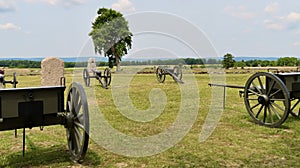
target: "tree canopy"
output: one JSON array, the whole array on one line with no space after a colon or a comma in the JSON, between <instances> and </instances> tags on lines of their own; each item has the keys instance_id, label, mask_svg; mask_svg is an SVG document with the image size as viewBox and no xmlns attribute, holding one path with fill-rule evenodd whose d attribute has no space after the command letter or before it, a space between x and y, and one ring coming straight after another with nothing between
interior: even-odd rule
<instances>
[{"instance_id":1,"label":"tree canopy","mask_svg":"<svg viewBox=\"0 0 300 168\"><path fill-rule=\"evenodd\" d=\"M234 66L235 61L233 56L231 54L227 53L228 54L224 55L223 59L222 64L225 69L229 69L229 68Z\"/></svg>"},{"instance_id":2,"label":"tree canopy","mask_svg":"<svg viewBox=\"0 0 300 168\"><path fill-rule=\"evenodd\" d=\"M95 52L103 55L109 58L109 66L112 67L115 65L117 66L117 71L119 70L120 62L123 55L127 54L132 45L132 34L129 30L128 23L120 12L118 12L112 9L100 8L97 13L98 15L94 22L92 24L92 30L88 35L92 37L95 49Z\"/></svg>"},{"instance_id":3,"label":"tree canopy","mask_svg":"<svg viewBox=\"0 0 300 168\"><path fill-rule=\"evenodd\" d=\"M298 59L294 57L281 57L283 58L279 58L277 62L278 66L296 66L298 61Z\"/></svg>"}]
</instances>

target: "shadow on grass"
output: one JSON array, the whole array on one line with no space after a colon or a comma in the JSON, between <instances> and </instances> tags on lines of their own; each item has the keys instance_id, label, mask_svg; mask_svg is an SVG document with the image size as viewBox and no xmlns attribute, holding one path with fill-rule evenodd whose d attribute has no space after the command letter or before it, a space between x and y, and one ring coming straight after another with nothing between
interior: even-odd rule
<instances>
[{"instance_id":1,"label":"shadow on grass","mask_svg":"<svg viewBox=\"0 0 300 168\"><path fill-rule=\"evenodd\" d=\"M37 166L37 167L46 165L52 167L66 167L72 165L78 165L80 164L74 162L71 160L71 156L68 150L65 145L58 145L56 146L48 147L46 148L36 147L31 147L25 151L25 155L23 158L22 153L22 151L20 151L7 155L4 160L0 161L0 167L30 167ZM82 164L81 163L82 166L91 167L96 167L101 164L101 157L96 153L90 150L89 149Z\"/></svg>"}]
</instances>

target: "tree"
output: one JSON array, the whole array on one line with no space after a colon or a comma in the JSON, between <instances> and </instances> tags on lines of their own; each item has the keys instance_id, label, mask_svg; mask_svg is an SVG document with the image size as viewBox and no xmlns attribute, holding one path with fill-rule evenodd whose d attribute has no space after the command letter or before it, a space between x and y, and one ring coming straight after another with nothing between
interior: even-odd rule
<instances>
[{"instance_id":1,"label":"tree","mask_svg":"<svg viewBox=\"0 0 300 168\"><path fill-rule=\"evenodd\" d=\"M283 58L279 58L277 61L278 66L293 66L297 65L297 60L298 62L297 58L293 57L281 57Z\"/></svg>"},{"instance_id":2,"label":"tree","mask_svg":"<svg viewBox=\"0 0 300 168\"><path fill-rule=\"evenodd\" d=\"M231 54L227 53L228 54L224 55L223 59L222 64L225 69L229 69L229 68L234 66L235 61L233 56Z\"/></svg>"},{"instance_id":3,"label":"tree","mask_svg":"<svg viewBox=\"0 0 300 168\"><path fill-rule=\"evenodd\" d=\"M122 14L112 9L100 8L97 13L98 15L94 22L92 24L92 30L88 35L92 37L96 53L102 54L109 58L109 67L117 66L117 71L121 70L120 69L120 63L122 56L126 54L131 47L132 39L131 40L132 34L129 30L128 23L125 19Z\"/></svg>"}]
</instances>

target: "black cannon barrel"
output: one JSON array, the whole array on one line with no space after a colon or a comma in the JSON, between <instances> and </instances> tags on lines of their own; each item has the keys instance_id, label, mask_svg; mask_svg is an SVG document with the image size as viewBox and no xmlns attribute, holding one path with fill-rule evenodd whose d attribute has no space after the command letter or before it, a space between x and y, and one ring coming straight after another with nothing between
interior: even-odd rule
<instances>
[{"instance_id":1,"label":"black cannon barrel","mask_svg":"<svg viewBox=\"0 0 300 168\"><path fill-rule=\"evenodd\" d=\"M246 87L237 85L223 84L218 84L211 83L207 84L211 87L213 86L220 87L225 87L232 88L243 89Z\"/></svg>"}]
</instances>

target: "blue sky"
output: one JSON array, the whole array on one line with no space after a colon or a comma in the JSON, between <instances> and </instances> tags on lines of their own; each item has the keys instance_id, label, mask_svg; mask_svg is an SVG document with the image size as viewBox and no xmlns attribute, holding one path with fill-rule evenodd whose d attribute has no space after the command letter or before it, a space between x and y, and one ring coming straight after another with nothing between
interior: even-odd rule
<instances>
[{"instance_id":1,"label":"blue sky","mask_svg":"<svg viewBox=\"0 0 300 168\"><path fill-rule=\"evenodd\" d=\"M63 57L83 55L85 50L93 53L92 47L86 47L89 43L89 38L88 34L91 30L91 23L94 19L98 8L103 7L112 8L121 12L127 17L148 11L153 11L165 13L189 22L192 26L196 26L209 40L220 56L231 53L235 56L274 56L278 57L283 56L300 56L300 1L292 0L285 1L281 0L276 1L268 0L263 1L259 0L246 1L220 0L205 1L199 0L130 0L21 0L0 0L0 57L41 57L54 56ZM155 52L160 50L162 54L176 52L181 49L175 42L161 41L161 37L145 35L140 35L133 38L133 47L130 53L136 53L144 49L155 48ZM185 28L178 24L178 26L173 26L168 29L177 29L185 34ZM188 56L193 54L183 49L176 54ZM129 22L130 29L135 27L139 23L133 23ZM157 18L159 24L169 22L166 20L161 20ZM204 47L200 43L199 48Z\"/></svg>"}]
</instances>

